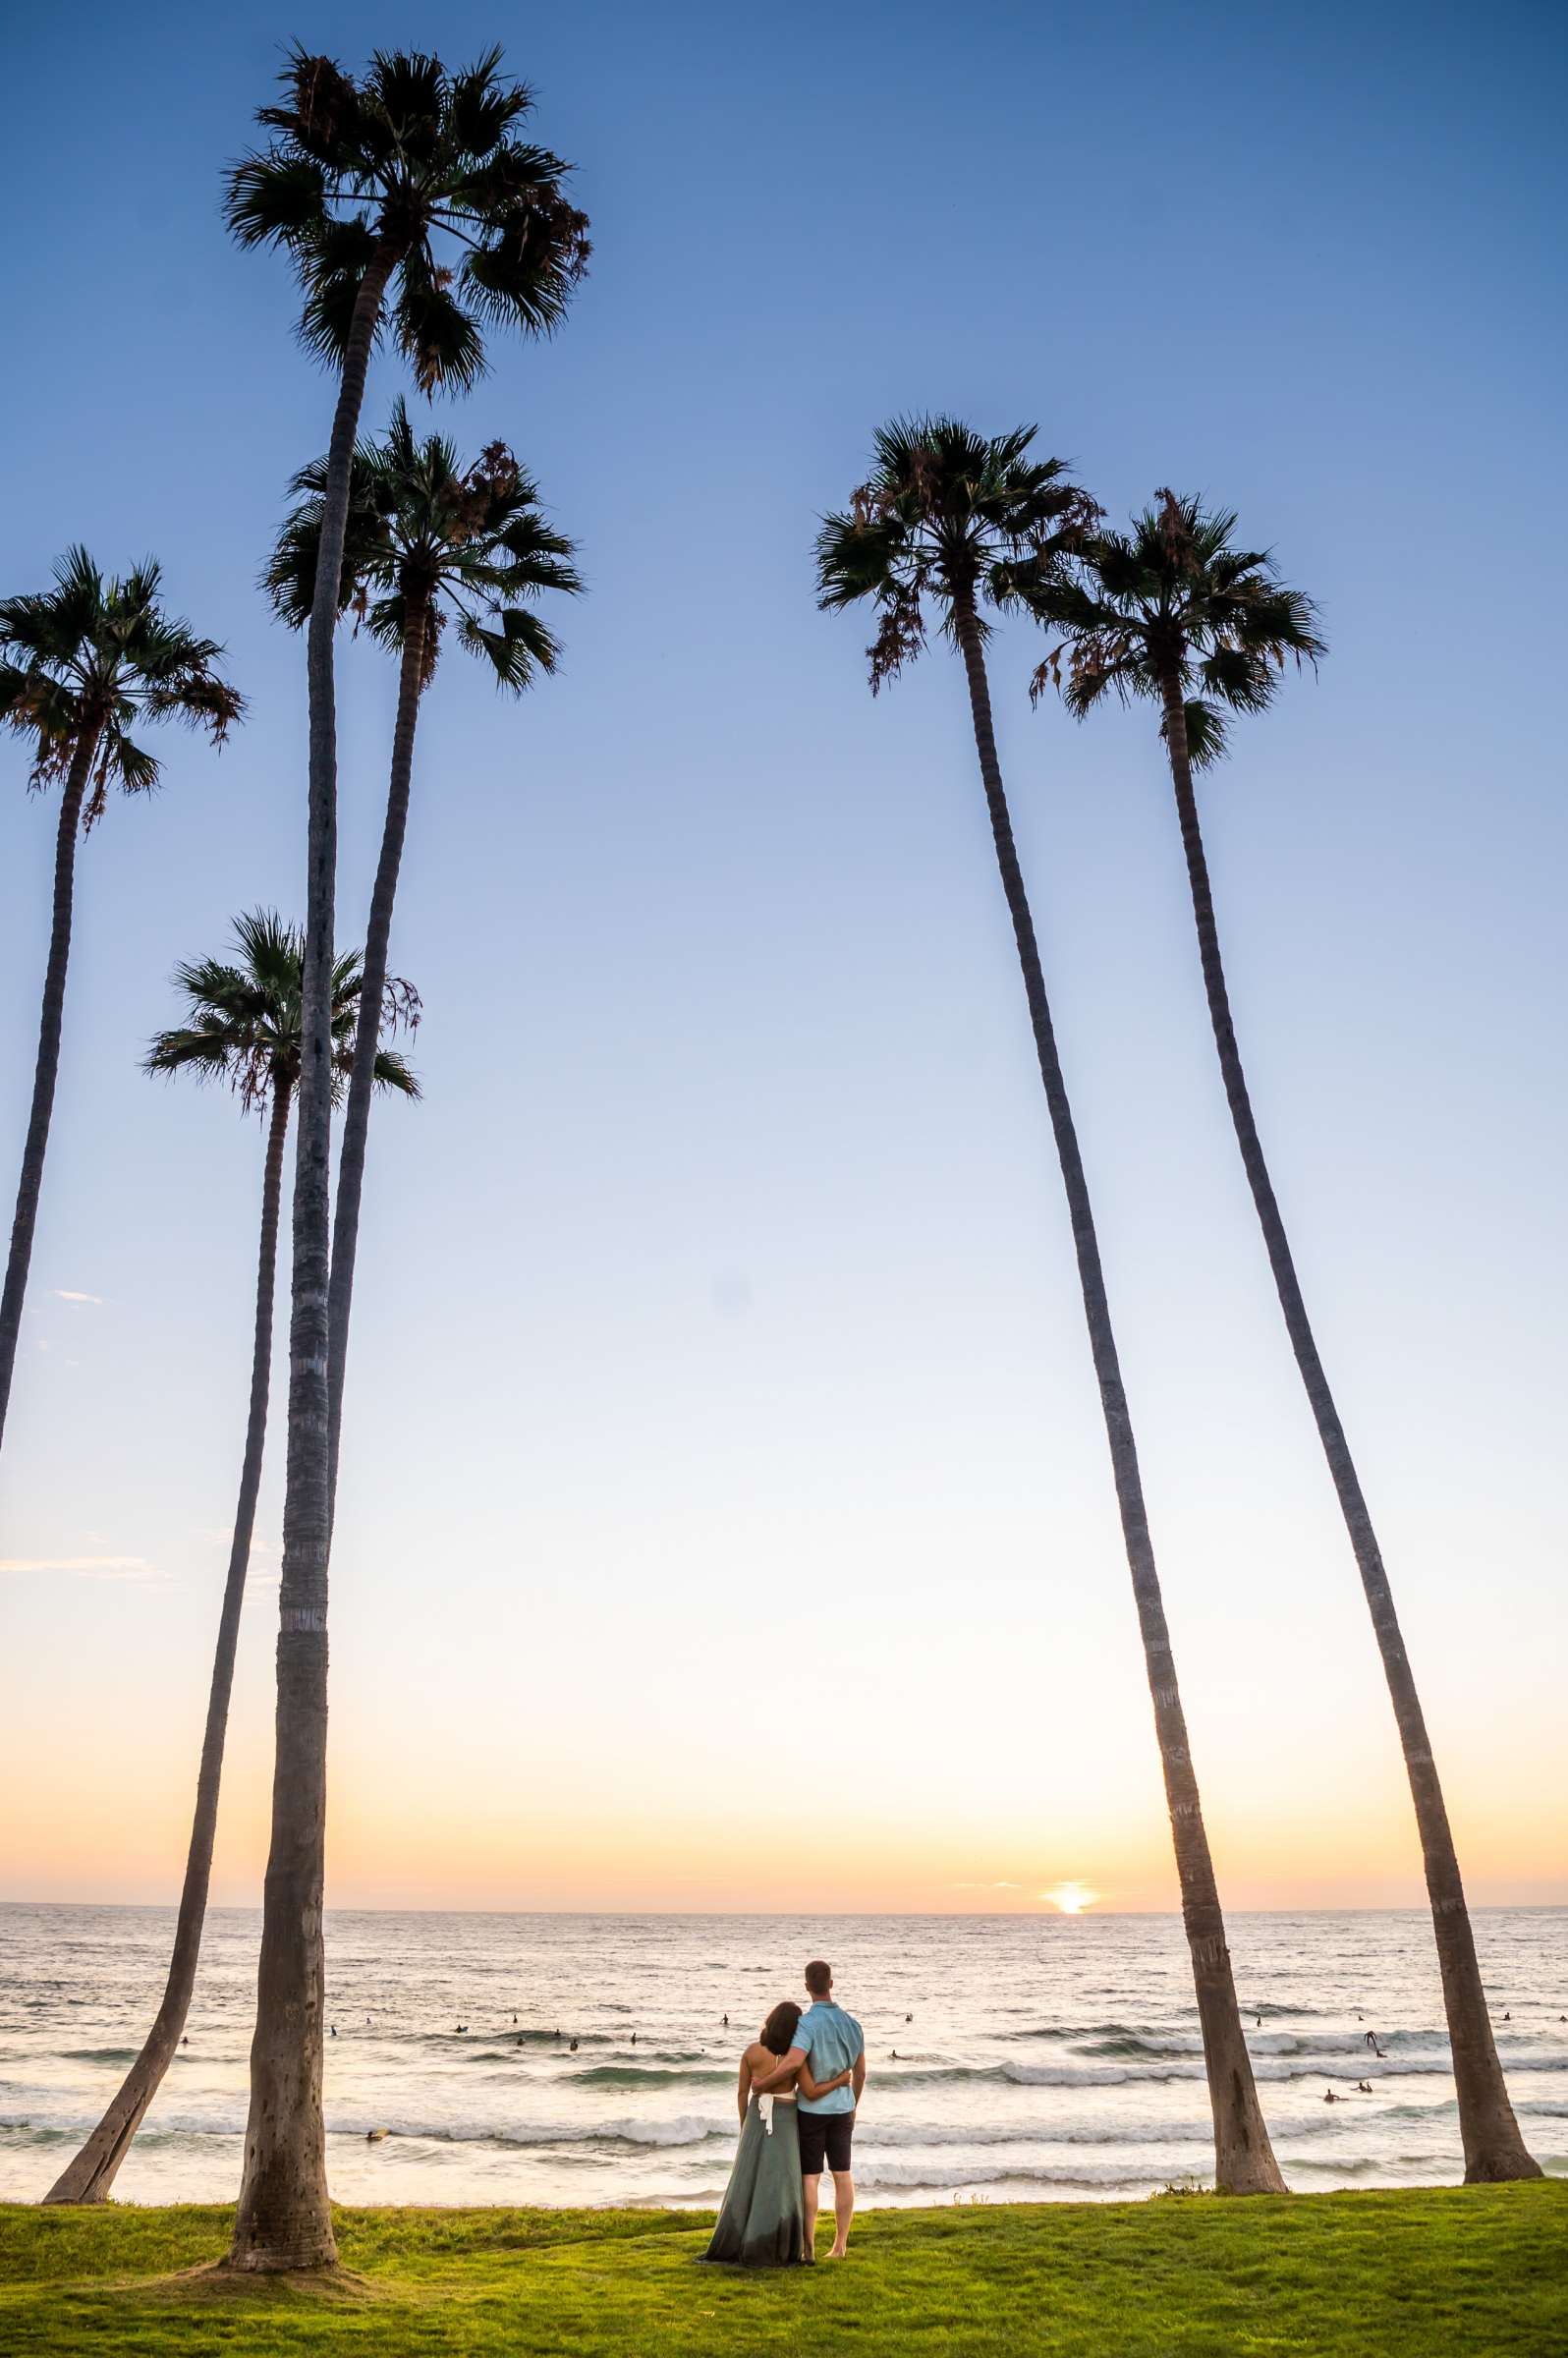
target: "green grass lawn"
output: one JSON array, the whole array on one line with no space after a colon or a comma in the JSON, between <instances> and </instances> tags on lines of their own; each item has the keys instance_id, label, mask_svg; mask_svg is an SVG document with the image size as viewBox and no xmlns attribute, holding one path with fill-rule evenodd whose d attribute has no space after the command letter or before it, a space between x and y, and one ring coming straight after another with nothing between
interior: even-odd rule
<instances>
[{"instance_id":1,"label":"green grass lawn","mask_svg":"<svg viewBox=\"0 0 1568 2358\"><path fill-rule=\"evenodd\" d=\"M229 2214L220 2208L63 2210L0 2206L0 2349L9 2352L242 2353L563 2354L852 2353L854 2358L920 2358L925 2353L1072 2353L1075 2358L1549 2358L1568 2349L1568 2180L1515 2186L1232 2200L1174 2196L1137 2205L963 2206L864 2216L845 2264L756 2275L697 2267L708 2228L689 2213L349 2210L337 2215L344 2280L310 2286L201 2274L225 2250Z\"/></svg>"}]
</instances>

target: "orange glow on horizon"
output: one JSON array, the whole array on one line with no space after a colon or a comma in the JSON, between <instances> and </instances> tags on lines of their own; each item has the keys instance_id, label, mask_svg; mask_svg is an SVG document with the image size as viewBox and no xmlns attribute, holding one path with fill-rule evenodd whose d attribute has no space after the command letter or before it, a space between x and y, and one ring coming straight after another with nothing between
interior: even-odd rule
<instances>
[{"instance_id":1,"label":"orange glow on horizon","mask_svg":"<svg viewBox=\"0 0 1568 2358\"><path fill-rule=\"evenodd\" d=\"M1093 1886L1081 1879L1067 1879L1038 1893L1040 1899L1049 1903L1061 1914L1075 1916L1092 1909L1103 1895Z\"/></svg>"}]
</instances>

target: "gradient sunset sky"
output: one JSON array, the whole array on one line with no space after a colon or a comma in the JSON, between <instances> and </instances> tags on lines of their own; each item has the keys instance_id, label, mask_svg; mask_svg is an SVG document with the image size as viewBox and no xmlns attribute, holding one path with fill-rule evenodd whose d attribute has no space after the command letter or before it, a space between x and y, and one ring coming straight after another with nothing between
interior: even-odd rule
<instances>
[{"instance_id":1,"label":"gradient sunset sky","mask_svg":"<svg viewBox=\"0 0 1568 2358\"><path fill-rule=\"evenodd\" d=\"M156 802L115 805L84 848L61 1083L0 1489L2 1897L167 1899L177 1892L245 1414L261 1136L225 1097L140 1076L176 960L221 949L238 910L303 907L304 660L252 588L293 470L325 447L332 386L295 346L289 270L226 243L219 189L291 36L359 64L372 43L435 43L456 64L501 39L594 222L593 273L554 344L495 340L492 375L438 417L467 452L508 438L582 549L590 593L562 615L564 672L514 709L452 649L426 702L392 964L420 987L423 1103L375 1115L334 1564L330 1902L519 1907L1024 1909L1074 1878L1115 1908L1176 1901L1149 1709L1056 1171L954 662L940 646L873 704L859 622L815 614L810 543L893 412L947 407L991 432L1028 419L1118 516L1167 482L1226 503L1321 605L1331 657L1250 723L1202 792L1244 1052L1299 1261L1394 1580L1475 1900L1568 1900L1563 1496L1564 849L1561 679L1563 17L1551 7L928 6L511 5L88 6L13 24L3 167L11 182L4 590L32 589L78 537L111 569L155 551L174 605L226 644L252 715L223 757L172 735ZM991 661L999 738L1097 1212L1198 1768L1230 1906L1415 1903L1421 1861L1372 1631L1263 1263L1212 1059L1167 781L1148 715L1028 708L1038 636L1008 626ZM30 1083L55 817L0 746L0 1179L9 1202ZM281 1355L213 1896L255 1902L265 1844L285 1381ZM394 696L386 658L343 643L341 938L362 939ZM405 379L381 361L364 411L375 428Z\"/></svg>"}]
</instances>

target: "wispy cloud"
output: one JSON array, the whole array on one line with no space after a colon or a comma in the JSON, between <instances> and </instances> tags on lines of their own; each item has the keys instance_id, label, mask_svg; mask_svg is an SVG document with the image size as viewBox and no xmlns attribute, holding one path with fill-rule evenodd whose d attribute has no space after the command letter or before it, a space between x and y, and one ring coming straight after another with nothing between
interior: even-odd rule
<instances>
[{"instance_id":1,"label":"wispy cloud","mask_svg":"<svg viewBox=\"0 0 1568 2358\"><path fill-rule=\"evenodd\" d=\"M53 1290L54 1297L65 1302L97 1306L104 1306L104 1298L88 1292L58 1288Z\"/></svg>"},{"instance_id":2,"label":"wispy cloud","mask_svg":"<svg viewBox=\"0 0 1568 2358\"><path fill-rule=\"evenodd\" d=\"M963 1881L955 1882L948 1887L957 1890L1018 1890L1024 1887L1018 1882L1005 1880L991 1881Z\"/></svg>"},{"instance_id":3,"label":"wispy cloud","mask_svg":"<svg viewBox=\"0 0 1568 2358\"><path fill-rule=\"evenodd\" d=\"M159 1577L150 1560L138 1556L112 1555L28 1556L0 1558L0 1574L19 1573L58 1572L107 1578Z\"/></svg>"}]
</instances>

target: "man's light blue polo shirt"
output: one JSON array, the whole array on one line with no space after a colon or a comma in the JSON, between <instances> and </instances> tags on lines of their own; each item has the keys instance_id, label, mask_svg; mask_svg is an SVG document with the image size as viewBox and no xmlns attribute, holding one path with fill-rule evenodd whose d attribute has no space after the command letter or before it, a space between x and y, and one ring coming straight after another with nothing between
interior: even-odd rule
<instances>
[{"instance_id":1,"label":"man's light blue polo shirt","mask_svg":"<svg viewBox=\"0 0 1568 2358\"><path fill-rule=\"evenodd\" d=\"M816 2000L803 2014L791 2044L806 2052L813 2079L820 2083L851 2067L864 2051L864 2035L859 2021L831 2001ZM853 2087L849 2083L814 2101L799 2097L800 2110L825 2114L849 2112L856 2108Z\"/></svg>"}]
</instances>

